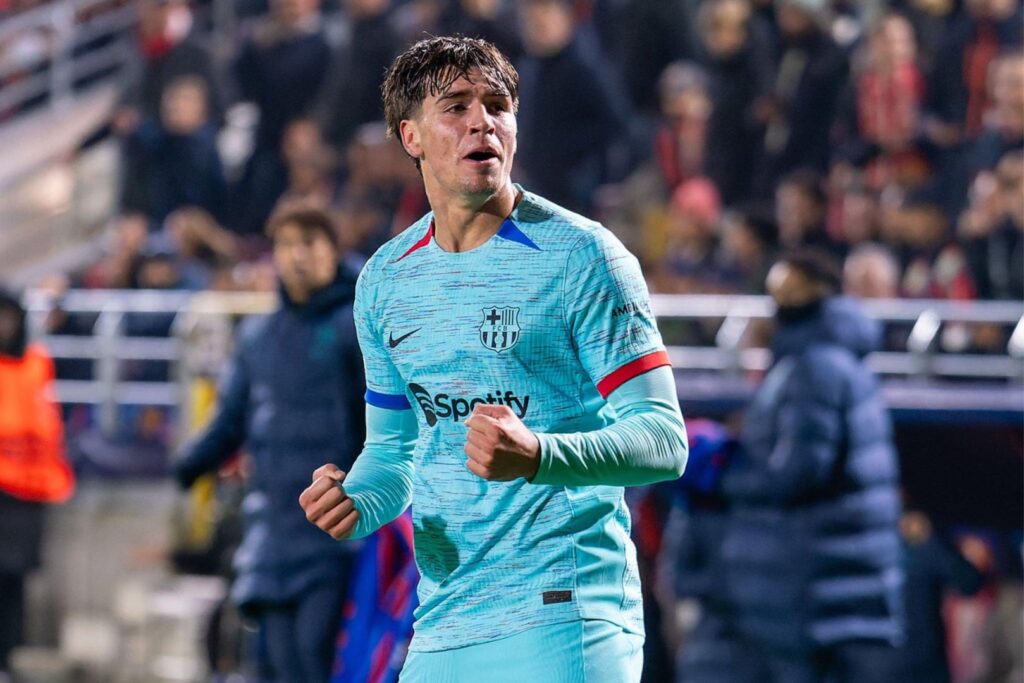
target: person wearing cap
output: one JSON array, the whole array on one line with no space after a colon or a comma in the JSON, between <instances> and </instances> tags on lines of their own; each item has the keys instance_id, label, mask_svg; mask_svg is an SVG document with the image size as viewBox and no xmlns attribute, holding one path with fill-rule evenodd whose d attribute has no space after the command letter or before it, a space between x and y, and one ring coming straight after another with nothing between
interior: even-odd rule
<instances>
[{"instance_id":1,"label":"person wearing cap","mask_svg":"<svg viewBox=\"0 0 1024 683\"><path fill-rule=\"evenodd\" d=\"M899 472L889 415L874 377L863 358L879 344L880 326L863 315L853 300L840 295L841 270L826 252L803 250L784 255L769 271L766 287L777 305L773 364L749 407L740 437L741 448L723 478L722 491L732 510L720 548L721 604L740 647L755 654L764 669L754 678L758 683L891 682L895 647L903 639Z\"/></svg>"},{"instance_id":2,"label":"person wearing cap","mask_svg":"<svg viewBox=\"0 0 1024 683\"><path fill-rule=\"evenodd\" d=\"M354 547L337 543L308 523L296 500L308 482L309 471L329 457L350 467L363 441L363 372L352 312L356 276L341 264L336 232L328 214L317 208L304 205L283 205L267 224L280 284L281 306L268 316L247 319L242 326L235 355L222 379L217 408L207 427L185 447L174 468L177 482L186 489L205 473L214 472L245 446L250 465L243 511L246 532L234 557L235 580L230 594L244 615L257 621L264 650L261 663L267 683L326 683L330 675Z\"/></svg>"}]
</instances>

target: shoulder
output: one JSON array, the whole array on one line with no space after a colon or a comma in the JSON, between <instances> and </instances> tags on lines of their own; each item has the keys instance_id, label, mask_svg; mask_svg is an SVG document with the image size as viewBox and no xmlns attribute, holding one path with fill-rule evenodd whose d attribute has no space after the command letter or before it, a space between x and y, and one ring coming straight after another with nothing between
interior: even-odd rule
<instances>
[{"instance_id":1,"label":"shoulder","mask_svg":"<svg viewBox=\"0 0 1024 683\"><path fill-rule=\"evenodd\" d=\"M794 357L794 371L789 385L790 393L805 399L825 402L832 405L840 405L844 403L851 382L865 373L856 354L840 345L828 343L811 345L803 352Z\"/></svg>"},{"instance_id":2,"label":"shoulder","mask_svg":"<svg viewBox=\"0 0 1024 683\"><path fill-rule=\"evenodd\" d=\"M419 244L429 239L428 234L433 215L429 212L400 233L380 246L367 261L360 272L357 281L357 292L363 294L394 277L404 266L401 262L402 257Z\"/></svg>"},{"instance_id":3,"label":"shoulder","mask_svg":"<svg viewBox=\"0 0 1024 683\"><path fill-rule=\"evenodd\" d=\"M269 333L272 321L282 311L278 310L272 313L248 316L239 323L237 338L237 349L239 353L243 353L251 349L255 346Z\"/></svg>"},{"instance_id":4,"label":"shoulder","mask_svg":"<svg viewBox=\"0 0 1024 683\"><path fill-rule=\"evenodd\" d=\"M560 206L538 195L524 191L523 197L512 216L517 226L546 251L564 252L571 257L593 258L597 256L627 254L629 253L614 234L598 222Z\"/></svg>"}]
</instances>

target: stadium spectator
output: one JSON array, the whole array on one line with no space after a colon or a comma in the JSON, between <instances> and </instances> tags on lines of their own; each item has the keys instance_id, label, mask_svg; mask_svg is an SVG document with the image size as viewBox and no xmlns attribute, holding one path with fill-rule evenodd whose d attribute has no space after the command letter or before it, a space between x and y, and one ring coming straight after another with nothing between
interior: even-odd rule
<instances>
[{"instance_id":1,"label":"stadium spectator","mask_svg":"<svg viewBox=\"0 0 1024 683\"><path fill-rule=\"evenodd\" d=\"M615 18L616 24L612 29L616 38L613 53L619 56L619 63L623 65L623 76L631 103L641 113L656 114L659 105L658 76L669 64L683 60L696 60L701 52L696 33L696 3L688 0L666 0L659 2L644 0L626 0ZM614 3L595 3L610 5Z\"/></svg>"},{"instance_id":2,"label":"stadium spectator","mask_svg":"<svg viewBox=\"0 0 1024 683\"><path fill-rule=\"evenodd\" d=\"M281 148L282 158L287 170L288 184L278 203L291 203L302 201L328 206L335 201L337 193L336 180L333 172L336 166L335 156L322 139L320 131L314 123L307 119L294 119L285 129Z\"/></svg>"},{"instance_id":3,"label":"stadium spectator","mask_svg":"<svg viewBox=\"0 0 1024 683\"><path fill-rule=\"evenodd\" d=\"M972 186L970 205L961 217L958 231L964 246L978 297L986 299L1024 300L1024 185L1024 154L1020 150L1006 154L993 173L984 173L978 176Z\"/></svg>"},{"instance_id":4,"label":"stadium spectator","mask_svg":"<svg viewBox=\"0 0 1024 683\"><path fill-rule=\"evenodd\" d=\"M221 114L220 88L210 55L192 34L193 18L188 3L183 0L143 0L137 4L138 18L138 47L141 59L129 61L132 71L127 76L127 85L121 96L120 104L113 117L114 131L126 136L145 120L158 120L163 106L165 89L173 82L184 76L200 78L205 85L206 110L212 120L219 123Z\"/></svg>"},{"instance_id":5,"label":"stadium spectator","mask_svg":"<svg viewBox=\"0 0 1024 683\"><path fill-rule=\"evenodd\" d=\"M765 154L759 174L758 191L768 197L780 178L795 170L805 168L824 174L830 157L830 134L838 113L839 102L848 74L847 57L825 30L828 8L826 0L780 0L775 5L781 43L777 73L768 110L768 123L764 144Z\"/></svg>"},{"instance_id":6,"label":"stadium spectator","mask_svg":"<svg viewBox=\"0 0 1024 683\"><path fill-rule=\"evenodd\" d=\"M695 178L682 183L673 193L669 209L670 229L663 257L652 277L658 291L668 293L697 293L713 291L721 286L722 276L714 261L718 244L717 231L721 208L718 194L713 184L705 178Z\"/></svg>"},{"instance_id":7,"label":"stadium spectator","mask_svg":"<svg viewBox=\"0 0 1024 683\"><path fill-rule=\"evenodd\" d=\"M859 244L847 257L843 269L843 292L848 296L863 299L882 298L884 299L899 297L900 267L897 258L888 248L876 243Z\"/></svg>"},{"instance_id":8,"label":"stadium spectator","mask_svg":"<svg viewBox=\"0 0 1024 683\"><path fill-rule=\"evenodd\" d=\"M717 185L725 206L733 206L750 198L753 187L753 173L759 162L764 132L764 115L771 86L773 59L760 26L751 16L751 7L743 0L709 0L700 7L700 34L709 57L708 71L711 105L704 167L709 178Z\"/></svg>"},{"instance_id":9,"label":"stadium spectator","mask_svg":"<svg viewBox=\"0 0 1024 683\"><path fill-rule=\"evenodd\" d=\"M851 300L839 295L840 270L826 251L797 251L781 258L769 273L767 287L777 306L773 365L744 417L740 452L724 475L723 490L731 509L720 551L726 607L731 626L746 646L755 647L763 667L758 683L831 681L892 682L893 645L903 636L900 610L902 585L898 524L900 511L899 472L888 413L863 357L878 345L880 329Z\"/></svg>"},{"instance_id":10,"label":"stadium spectator","mask_svg":"<svg viewBox=\"0 0 1024 683\"><path fill-rule=\"evenodd\" d=\"M835 255L842 254L842 246L830 237L826 229L826 197L821 179L817 174L807 170L799 170L788 175L780 182L776 191L775 218L779 231L779 240L782 248L791 250L802 247L813 247L826 250Z\"/></svg>"},{"instance_id":11,"label":"stadium spectator","mask_svg":"<svg viewBox=\"0 0 1024 683\"><path fill-rule=\"evenodd\" d=\"M165 228L168 239L177 257L179 269L184 287L191 290L214 289L224 289L226 276L224 271L231 268L238 260L240 252L239 245L234 235L220 226L209 213L194 207L187 207L176 211L167 217Z\"/></svg>"},{"instance_id":12,"label":"stadium spectator","mask_svg":"<svg viewBox=\"0 0 1024 683\"><path fill-rule=\"evenodd\" d=\"M0 677L7 669L9 656L13 648L23 644L23 631L26 576L41 565L41 551L44 526L45 503L62 502L70 498L74 489L74 476L64 457L64 433L60 414L53 397L54 363L42 346L28 343L25 310L13 295L0 290L0 537L3 541L0 553L0 657Z\"/></svg>"},{"instance_id":13,"label":"stadium spectator","mask_svg":"<svg viewBox=\"0 0 1024 683\"><path fill-rule=\"evenodd\" d=\"M227 184L217 146L217 129L208 116L206 88L202 80L192 75L174 80L165 88L159 118L142 122L124 141L125 166L121 205L123 211L142 213L147 217L152 231L159 230L169 213L186 206L194 206L205 210L220 220L226 218Z\"/></svg>"},{"instance_id":14,"label":"stadium spectator","mask_svg":"<svg viewBox=\"0 0 1024 683\"><path fill-rule=\"evenodd\" d=\"M712 104L709 98L707 74L693 63L676 62L667 66L658 81L661 110L661 120L655 135L653 156L661 175L667 198L686 180L703 174L709 149L708 125Z\"/></svg>"},{"instance_id":15,"label":"stadium spectator","mask_svg":"<svg viewBox=\"0 0 1024 683\"><path fill-rule=\"evenodd\" d=\"M1016 0L965 0L963 8L946 27L936 61L928 81L928 118L924 132L935 149L936 173L935 183L942 189L943 204L949 211L958 212L963 208L971 172L970 145L983 131L983 125L990 103L989 73L992 62L1002 50L1021 50L1023 32L1020 6Z\"/></svg>"},{"instance_id":16,"label":"stadium spectator","mask_svg":"<svg viewBox=\"0 0 1024 683\"><path fill-rule=\"evenodd\" d=\"M519 143L517 168L531 189L574 211L590 210L594 189L614 176L615 154L619 152L625 161L624 146L628 132L628 110L613 71L606 65L594 42L585 39L577 27L571 3L566 0L528 0L520 4L525 53L517 67L521 75L521 109L519 113Z\"/></svg>"},{"instance_id":17,"label":"stadium spectator","mask_svg":"<svg viewBox=\"0 0 1024 683\"><path fill-rule=\"evenodd\" d=\"M903 275L901 283L901 295L913 298L974 299L976 293L963 248L953 241L948 218L936 188L932 185L906 193L896 208L888 211L886 219L891 225L883 230L899 239Z\"/></svg>"},{"instance_id":18,"label":"stadium spectator","mask_svg":"<svg viewBox=\"0 0 1024 683\"><path fill-rule=\"evenodd\" d=\"M400 47L399 38L391 21L391 0L343 0L342 5L349 23L348 39L335 53L330 73L325 80L317 115L325 141L338 151L344 150L360 125L383 119L383 112L380 102L380 85L383 74Z\"/></svg>"},{"instance_id":19,"label":"stadium spectator","mask_svg":"<svg viewBox=\"0 0 1024 683\"><path fill-rule=\"evenodd\" d=\"M1002 55L991 62L990 73L991 107L988 111L978 138L974 145L972 163L972 171L991 171L1007 153L1024 149L1024 54L1017 51Z\"/></svg>"},{"instance_id":20,"label":"stadium spectator","mask_svg":"<svg viewBox=\"0 0 1024 683\"><path fill-rule=\"evenodd\" d=\"M852 81L848 116L851 130L843 155L859 167L864 167L868 183L873 187L879 187L889 182L896 182L905 185L918 184L930 170L927 161L917 143L922 123L925 81L917 64L916 43L910 23L902 15L892 14L883 18L871 31Z\"/></svg>"},{"instance_id":21,"label":"stadium spectator","mask_svg":"<svg viewBox=\"0 0 1024 683\"><path fill-rule=\"evenodd\" d=\"M844 168L849 169L843 164L837 164L833 169L829 185L829 217L828 234L834 236L844 249L851 249L860 244L880 239L881 215L878 192L866 183L862 174L855 172L845 177L837 177L842 175L839 171Z\"/></svg>"},{"instance_id":22,"label":"stadium spectator","mask_svg":"<svg viewBox=\"0 0 1024 683\"><path fill-rule=\"evenodd\" d=\"M448 3L440 15L438 35L460 35L482 38L494 44L515 64L522 52L521 40L517 28L514 0L455 0Z\"/></svg>"},{"instance_id":23,"label":"stadium spectator","mask_svg":"<svg viewBox=\"0 0 1024 683\"><path fill-rule=\"evenodd\" d=\"M777 240L777 229L773 221L754 206L748 206L745 210L726 213L722 222L721 251L721 263L728 273L735 293L750 294L763 294L765 279L774 260Z\"/></svg>"},{"instance_id":24,"label":"stadium spectator","mask_svg":"<svg viewBox=\"0 0 1024 683\"><path fill-rule=\"evenodd\" d=\"M257 20L246 37L234 65L234 71L243 99L256 105L260 114L253 151L237 188L232 206L230 228L248 236L260 232L278 199L287 188L287 172L281 154L281 145L285 130L292 120L308 116L319 94L331 60L331 51L324 32L319 0L272 0L270 14Z\"/></svg>"},{"instance_id":25,"label":"stadium spectator","mask_svg":"<svg viewBox=\"0 0 1024 683\"><path fill-rule=\"evenodd\" d=\"M931 127L931 138L940 146L949 147L964 139L972 139L980 133L985 114L989 106L989 66L1002 49L1020 49L1022 42L1022 26L1019 3L1014 0L965 0L961 11L952 21L945 32L934 69L929 78L929 111L936 118Z\"/></svg>"},{"instance_id":26,"label":"stadium spectator","mask_svg":"<svg viewBox=\"0 0 1024 683\"><path fill-rule=\"evenodd\" d=\"M224 377L216 413L202 433L185 447L174 471L181 486L190 487L203 473L215 471L245 445L252 459L244 506L247 524L244 539L234 558L235 578L231 596L244 612L257 620L266 646L265 663L273 683L326 683L330 672L353 547L339 544L308 523L296 502L312 471L326 456L350 466L362 443L363 378L361 358L355 336L351 309L355 277L339 264L336 232L328 216L318 209L284 205L267 226L280 281L281 307L269 316L245 321L235 356Z\"/></svg>"}]
</instances>

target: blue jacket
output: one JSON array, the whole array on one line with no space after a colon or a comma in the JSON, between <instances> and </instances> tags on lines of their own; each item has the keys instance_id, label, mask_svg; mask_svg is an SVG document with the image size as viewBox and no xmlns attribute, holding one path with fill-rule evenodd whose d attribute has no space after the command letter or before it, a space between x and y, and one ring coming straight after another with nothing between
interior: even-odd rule
<instances>
[{"instance_id":1,"label":"blue jacket","mask_svg":"<svg viewBox=\"0 0 1024 683\"><path fill-rule=\"evenodd\" d=\"M899 642L902 632L902 595L901 546L898 531L900 508L897 459L888 412L880 397L875 379L861 359L880 342L879 326L862 315L852 300L837 297L825 300L813 317L779 327L774 344L775 362L749 408L742 433L742 460L727 472L722 485L732 508L721 552L724 605L740 633L752 641L771 648L799 652L856 639Z\"/></svg>"},{"instance_id":2,"label":"blue jacket","mask_svg":"<svg viewBox=\"0 0 1024 683\"><path fill-rule=\"evenodd\" d=\"M244 444L253 462L242 511L245 522L244 539L234 558L236 577L231 595L243 607L290 600L316 582L340 580L351 552L348 543L338 543L308 521L297 500L317 467L331 461L346 471L361 449L365 429L363 368L352 317L355 278L341 269L336 280L301 306L293 304L282 291L283 307L268 316L245 320L231 366L223 378L216 414L199 437L187 445L174 470L179 483L187 487L201 474L215 470Z\"/></svg>"}]
</instances>

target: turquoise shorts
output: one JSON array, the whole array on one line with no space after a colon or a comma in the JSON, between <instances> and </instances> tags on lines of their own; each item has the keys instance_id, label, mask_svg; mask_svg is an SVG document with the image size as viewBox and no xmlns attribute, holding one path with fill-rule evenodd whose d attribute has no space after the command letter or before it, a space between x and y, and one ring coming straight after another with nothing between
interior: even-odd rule
<instances>
[{"instance_id":1,"label":"turquoise shorts","mask_svg":"<svg viewBox=\"0 0 1024 683\"><path fill-rule=\"evenodd\" d=\"M409 652L398 683L639 683L643 664L643 636L623 630L620 626L601 620L584 620L533 628L509 637L477 645L435 652Z\"/></svg>"}]
</instances>

